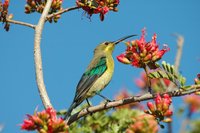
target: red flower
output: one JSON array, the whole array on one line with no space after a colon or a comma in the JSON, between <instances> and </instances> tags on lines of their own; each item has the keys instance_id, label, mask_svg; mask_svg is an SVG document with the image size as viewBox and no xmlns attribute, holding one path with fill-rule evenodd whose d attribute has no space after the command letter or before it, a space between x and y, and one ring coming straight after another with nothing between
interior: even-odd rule
<instances>
[{"instance_id":1,"label":"red flower","mask_svg":"<svg viewBox=\"0 0 200 133\"><path fill-rule=\"evenodd\" d=\"M164 45L164 48L160 50L158 45L156 41L157 36L158 35L154 34L151 41L150 42L146 42L145 38L146 30L144 29L143 28L141 38L139 40L135 40L125 44L129 44L127 45L127 49L126 49L124 57L129 60L132 64L133 66L143 68L147 65L150 68L155 68L155 62L161 59L164 54L168 51L169 51L169 47L168 49L167 45ZM120 59L119 61L121 62ZM123 59L122 62L123 64ZM119 56L121 56L120 54Z\"/></svg>"},{"instance_id":2,"label":"red flower","mask_svg":"<svg viewBox=\"0 0 200 133\"><path fill-rule=\"evenodd\" d=\"M147 102L147 106L151 112L154 112L155 111L155 107L153 103L151 102Z\"/></svg>"},{"instance_id":3,"label":"red flower","mask_svg":"<svg viewBox=\"0 0 200 133\"><path fill-rule=\"evenodd\" d=\"M24 130L29 130L27 131L31 130L35 130L36 128L36 127L35 123L31 120L27 120L25 119L23 124L21 125L21 129Z\"/></svg>"},{"instance_id":4,"label":"red flower","mask_svg":"<svg viewBox=\"0 0 200 133\"><path fill-rule=\"evenodd\" d=\"M0 2L0 22L1 22L5 23L4 28L6 31L9 31L10 24L7 22L7 19L12 19L13 15L12 14L8 14L8 9L10 0L4 0L4 3Z\"/></svg>"},{"instance_id":5,"label":"red flower","mask_svg":"<svg viewBox=\"0 0 200 133\"><path fill-rule=\"evenodd\" d=\"M162 109L162 103L163 105L162 100L162 99L160 95L158 93L155 99L154 99L156 106L157 110L161 111Z\"/></svg>"},{"instance_id":6,"label":"red flower","mask_svg":"<svg viewBox=\"0 0 200 133\"><path fill-rule=\"evenodd\" d=\"M172 120L167 118L170 117L173 115L173 111L169 109L169 105L170 106L172 102L171 98L168 94L164 94L162 98L159 94L157 94L154 100L155 101L155 105L151 102L147 102L147 106L149 109L150 110L145 110L145 113L153 115L158 121L158 122L160 121L169 122ZM164 118L167 117L166 119Z\"/></svg>"},{"instance_id":7,"label":"red flower","mask_svg":"<svg viewBox=\"0 0 200 133\"><path fill-rule=\"evenodd\" d=\"M173 111L171 110L167 110L164 114L164 116L169 117L173 115Z\"/></svg>"},{"instance_id":8,"label":"red flower","mask_svg":"<svg viewBox=\"0 0 200 133\"><path fill-rule=\"evenodd\" d=\"M125 57L126 55L127 54L122 54L118 56L117 55L117 60L125 64L130 64L131 63L130 60Z\"/></svg>"},{"instance_id":9,"label":"red flower","mask_svg":"<svg viewBox=\"0 0 200 133\"><path fill-rule=\"evenodd\" d=\"M88 13L89 17L90 17L94 14L100 14L100 18L102 22L104 19L105 14L109 12L108 11L112 10L113 11L117 11L117 7L119 3L119 0L105 0L107 1L103 0L76 0L76 3L78 7L80 7Z\"/></svg>"},{"instance_id":10,"label":"red flower","mask_svg":"<svg viewBox=\"0 0 200 133\"><path fill-rule=\"evenodd\" d=\"M44 132L53 133L57 132L68 133L68 126L67 126L62 118L57 118L56 113L56 111L52 108L47 108L47 109L41 112L38 112L33 115L27 115L27 118L29 119L25 119L23 124L21 124L21 129L24 130L29 130L27 131L33 130L37 130L37 131L42 133Z\"/></svg>"}]
</instances>

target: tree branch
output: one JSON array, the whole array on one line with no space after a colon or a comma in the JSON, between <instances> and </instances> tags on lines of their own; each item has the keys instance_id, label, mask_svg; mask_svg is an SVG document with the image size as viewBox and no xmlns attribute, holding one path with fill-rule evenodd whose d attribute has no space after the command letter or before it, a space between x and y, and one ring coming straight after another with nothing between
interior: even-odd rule
<instances>
[{"instance_id":1,"label":"tree branch","mask_svg":"<svg viewBox=\"0 0 200 133\"><path fill-rule=\"evenodd\" d=\"M14 20L10 19L6 19L6 23L7 22L15 24L29 27L35 29L36 26L32 24L24 22Z\"/></svg>"},{"instance_id":2,"label":"tree branch","mask_svg":"<svg viewBox=\"0 0 200 133\"><path fill-rule=\"evenodd\" d=\"M42 32L44 25L45 21L51 6L52 0L47 0L47 2L38 23L35 28L35 32L34 47L34 56L35 66L36 76L36 80L40 96L42 101L45 108L52 107L52 105L48 96L44 82L43 75L42 65L41 50L40 46L41 42L41 38Z\"/></svg>"},{"instance_id":3,"label":"tree branch","mask_svg":"<svg viewBox=\"0 0 200 133\"><path fill-rule=\"evenodd\" d=\"M182 54L182 52L184 41L184 37L178 34L173 34L176 38L177 36L177 52L174 65L175 69L175 70L179 70L180 62Z\"/></svg>"},{"instance_id":4,"label":"tree branch","mask_svg":"<svg viewBox=\"0 0 200 133\"><path fill-rule=\"evenodd\" d=\"M73 114L67 121L66 119L66 123L69 125L75 121L89 114L97 112L111 108L120 106L128 104L133 103L144 101L151 99L153 99L155 96L155 94L152 94L148 93L140 96L135 96L129 97L121 100L111 101L113 102L108 102L95 106L87 108L86 108L82 110L77 113ZM164 92L166 93L173 97L182 96L194 93L200 91L200 85L193 85L187 90L185 90L179 89L175 91L169 92ZM165 93L160 94L162 95Z\"/></svg>"},{"instance_id":5,"label":"tree branch","mask_svg":"<svg viewBox=\"0 0 200 133\"><path fill-rule=\"evenodd\" d=\"M69 11L79 9L81 7L73 6L75 7L71 7L69 8L63 9L55 13L51 14L46 17L46 21L51 18L57 15L59 15Z\"/></svg>"}]
</instances>

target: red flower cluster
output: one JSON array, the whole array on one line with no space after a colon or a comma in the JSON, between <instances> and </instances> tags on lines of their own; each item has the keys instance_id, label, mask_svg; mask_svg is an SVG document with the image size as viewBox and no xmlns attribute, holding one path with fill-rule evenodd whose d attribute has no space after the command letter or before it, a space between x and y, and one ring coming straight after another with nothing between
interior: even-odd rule
<instances>
[{"instance_id":1,"label":"red flower cluster","mask_svg":"<svg viewBox=\"0 0 200 133\"><path fill-rule=\"evenodd\" d=\"M34 115L27 115L28 119L25 119L23 124L21 124L21 128L22 130L26 130L30 131L32 130L36 130L40 133L58 133L56 132L63 133L68 133L68 126L67 126L62 118L57 118L55 109L49 108L45 110L44 111L35 113Z\"/></svg>"},{"instance_id":2,"label":"red flower cluster","mask_svg":"<svg viewBox=\"0 0 200 133\"><path fill-rule=\"evenodd\" d=\"M100 20L103 21L104 19L104 15L109 11L111 10L116 12L117 11L118 11L117 7L119 3L119 0L77 0L76 3L78 7L80 7L88 13L89 17L90 17L94 14L100 14Z\"/></svg>"},{"instance_id":3,"label":"red flower cluster","mask_svg":"<svg viewBox=\"0 0 200 133\"><path fill-rule=\"evenodd\" d=\"M133 118L133 125L132 123L126 131L126 133L148 133L146 132L151 133L157 133L158 131L157 121L156 121L152 115L147 114L143 114L143 115L138 116L135 118Z\"/></svg>"},{"instance_id":4,"label":"red flower cluster","mask_svg":"<svg viewBox=\"0 0 200 133\"><path fill-rule=\"evenodd\" d=\"M154 98L155 104L151 103L153 102L147 102L147 107L148 105L149 110L145 110L145 113L152 115L159 121L167 122L171 122L171 118L168 118L173 114L172 110L169 109L170 104L172 103L172 99L171 98L168 94L164 94L162 99L161 97L158 93L155 99ZM168 117L167 119L163 119L166 117Z\"/></svg>"},{"instance_id":5,"label":"red flower cluster","mask_svg":"<svg viewBox=\"0 0 200 133\"><path fill-rule=\"evenodd\" d=\"M7 32L9 30L10 24L7 22L6 21L7 18L10 19L14 16L12 14L8 15L8 9L10 0L5 0L4 3L0 2L0 22L6 23L5 24L4 28Z\"/></svg>"},{"instance_id":6,"label":"red flower cluster","mask_svg":"<svg viewBox=\"0 0 200 133\"><path fill-rule=\"evenodd\" d=\"M143 68L147 65L150 68L155 68L155 62L161 59L164 54L168 51L169 51L169 49L166 44L165 46L164 44L164 48L160 50L158 45L156 41L157 35L155 34L153 35L152 40L151 42L146 42L145 37L146 31L144 28L142 31L142 35L140 39L141 40L134 40L130 42L126 42L127 46L126 52L118 56L117 57L118 61L119 61L125 64L131 64L136 67Z\"/></svg>"},{"instance_id":7,"label":"red flower cluster","mask_svg":"<svg viewBox=\"0 0 200 133\"><path fill-rule=\"evenodd\" d=\"M184 102L189 105L189 110L192 114L193 113L197 111L200 110L200 96L196 95L189 95L184 97Z\"/></svg>"},{"instance_id":8,"label":"red flower cluster","mask_svg":"<svg viewBox=\"0 0 200 133\"><path fill-rule=\"evenodd\" d=\"M25 13L29 14L35 12L35 11L39 13L42 13L44 8L46 4L46 0L27 0L27 4L25 6ZM49 12L49 14L55 13L56 12L60 10L62 10L62 4L63 0L53 0L52 3L51 8ZM47 21L52 22L53 19L56 23L61 16L59 15L57 15L55 16L54 17L49 19L49 20Z\"/></svg>"}]
</instances>

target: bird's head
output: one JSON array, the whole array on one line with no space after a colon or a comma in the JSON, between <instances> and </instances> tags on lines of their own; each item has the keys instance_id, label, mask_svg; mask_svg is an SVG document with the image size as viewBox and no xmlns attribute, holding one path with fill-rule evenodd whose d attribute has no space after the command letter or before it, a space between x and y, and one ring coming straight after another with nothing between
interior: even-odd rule
<instances>
[{"instance_id":1,"label":"bird's head","mask_svg":"<svg viewBox=\"0 0 200 133\"><path fill-rule=\"evenodd\" d=\"M126 39L137 35L130 35L128 36L127 36L117 40L118 41L107 41L100 44L95 48L94 53L108 53L112 54L113 51L116 45Z\"/></svg>"}]
</instances>

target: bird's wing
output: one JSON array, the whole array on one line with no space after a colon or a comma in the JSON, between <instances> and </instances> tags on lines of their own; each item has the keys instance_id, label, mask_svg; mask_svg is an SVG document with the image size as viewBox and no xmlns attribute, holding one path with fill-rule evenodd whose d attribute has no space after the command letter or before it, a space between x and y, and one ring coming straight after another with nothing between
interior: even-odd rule
<instances>
[{"instance_id":1,"label":"bird's wing","mask_svg":"<svg viewBox=\"0 0 200 133\"><path fill-rule=\"evenodd\" d=\"M76 93L74 100L77 104L79 104L84 100L86 99L84 97L94 83L106 70L107 68L106 61L106 57L102 57L98 60L94 60L96 61L91 63L95 63L92 65L94 66L90 68L86 70L86 71L82 76L77 86Z\"/></svg>"}]
</instances>

